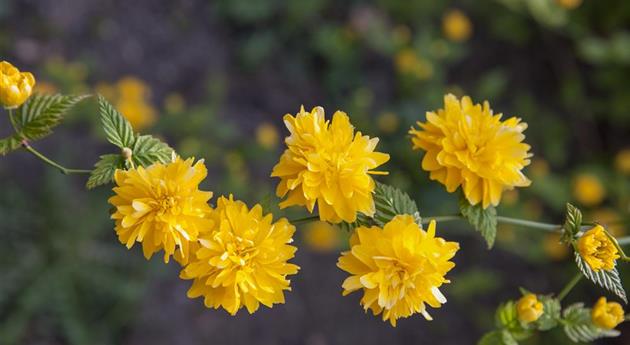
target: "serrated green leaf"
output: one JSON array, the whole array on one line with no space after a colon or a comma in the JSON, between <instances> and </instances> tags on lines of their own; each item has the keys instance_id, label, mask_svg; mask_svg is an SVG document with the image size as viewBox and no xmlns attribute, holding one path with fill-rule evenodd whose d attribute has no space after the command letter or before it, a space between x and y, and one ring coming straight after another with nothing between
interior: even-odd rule
<instances>
[{"instance_id":1,"label":"serrated green leaf","mask_svg":"<svg viewBox=\"0 0 630 345\"><path fill-rule=\"evenodd\" d=\"M471 205L463 196L460 200L460 212L469 223L483 236L486 241L488 249L492 248L495 242L497 227L497 216L496 209L492 206L487 207L489 208L484 209L481 204Z\"/></svg>"},{"instance_id":2,"label":"serrated green leaf","mask_svg":"<svg viewBox=\"0 0 630 345\"><path fill-rule=\"evenodd\" d=\"M505 330L496 330L485 334L479 341L476 345L517 345L518 343L510 333L509 331Z\"/></svg>"},{"instance_id":3,"label":"serrated green leaf","mask_svg":"<svg viewBox=\"0 0 630 345\"><path fill-rule=\"evenodd\" d=\"M98 98L100 118L108 141L122 149L126 147L131 148L135 142L135 136L132 127L126 118L121 115L103 96L99 95Z\"/></svg>"},{"instance_id":4,"label":"serrated green leaf","mask_svg":"<svg viewBox=\"0 0 630 345\"><path fill-rule=\"evenodd\" d=\"M497 328L504 328L511 329L519 326L519 324L515 302L509 300L508 302L501 304L497 309L495 313L495 320Z\"/></svg>"},{"instance_id":5,"label":"serrated green leaf","mask_svg":"<svg viewBox=\"0 0 630 345\"><path fill-rule=\"evenodd\" d=\"M584 308L583 303L576 303L565 308L563 315L564 330L566 335L574 342L591 342L597 339L608 337L614 337L619 336L620 332L613 330L607 330L599 328L592 323L591 314L591 310L588 308Z\"/></svg>"},{"instance_id":6,"label":"serrated green leaf","mask_svg":"<svg viewBox=\"0 0 630 345\"><path fill-rule=\"evenodd\" d=\"M416 203L410 198L408 194L395 187L380 183L377 182L376 187L374 192L375 212L373 219L376 224L381 227L397 215L401 215L405 214L412 215L417 223L420 224L421 220Z\"/></svg>"},{"instance_id":7,"label":"serrated green leaf","mask_svg":"<svg viewBox=\"0 0 630 345\"><path fill-rule=\"evenodd\" d=\"M601 287L602 287L614 293L619 297L627 304L628 302L625 290L624 289L618 271L616 267L609 271L603 269L596 272L584 261L579 252L575 251L575 261L578 268L583 273L585 277Z\"/></svg>"},{"instance_id":8,"label":"serrated green leaf","mask_svg":"<svg viewBox=\"0 0 630 345\"><path fill-rule=\"evenodd\" d=\"M363 214L359 213L358 212L356 221L351 223L345 222L341 222L334 225L336 226L341 230L349 232L353 231L356 228L360 226L364 226L368 227L376 225L376 224L373 219Z\"/></svg>"},{"instance_id":9,"label":"serrated green leaf","mask_svg":"<svg viewBox=\"0 0 630 345\"><path fill-rule=\"evenodd\" d=\"M145 167L157 162L166 163L171 161L173 149L165 143L149 135L142 135L137 137L132 148L132 159L134 164L144 166Z\"/></svg>"},{"instance_id":10,"label":"serrated green leaf","mask_svg":"<svg viewBox=\"0 0 630 345\"><path fill-rule=\"evenodd\" d=\"M98 186L106 184L112 182L115 171L124 167L124 159L121 155L117 154L109 154L100 156L100 160L95 164L95 168L92 172L86 184L87 189L92 189Z\"/></svg>"},{"instance_id":11,"label":"serrated green leaf","mask_svg":"<svg viewBox=\"0 0 630 345\"><path fill-rule=\"evenodd\" d=\"M562 238L563 242L568 243L572 242L575 238L578 233L579 233L582 221L582 213L578 208L571 204L567 202L566 209L567 209L565 221L563 228L564 230Z\"/></svg>"},{"instance_id":12,"label":"serrated green leaf","mask_svg":"<svg viewBox=\"0 0 630 345\"><path fill-rule=\"evenodd\" d=\"M536 322L538 330L544 331L552 329L558 325L558 321L561 316L561 306L559 301L555 298L550 297L546 296L538 296L539 301L543 304L543 313L540 317Z\"/></svg>"},{"instance_id":13,"label":"serrated green leaf","mask_svg":"<svg viewBox=\"0 0 630 345\"><path fill-rule=\"evenodd\" d=\"M23 140L27 140L32 141L41 139L52 133L52 129L60 123L65 113L80 101L91 95L44 95L36 94L28 99L23 105L18 108L14 115L12 123L20 131L21 135L16 133L6 138L0 140L0 154L4 155L20 147Z\"/></svg>"}]
</instances>

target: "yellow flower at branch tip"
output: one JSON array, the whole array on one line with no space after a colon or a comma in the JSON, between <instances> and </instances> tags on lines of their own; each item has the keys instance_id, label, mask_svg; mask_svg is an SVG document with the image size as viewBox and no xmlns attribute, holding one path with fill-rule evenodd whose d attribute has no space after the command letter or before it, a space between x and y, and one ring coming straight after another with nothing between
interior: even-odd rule
<instances>
[{"instance_id":1,"label":"yellow flower at branch tip","mask_svg":"<svg viewBox=\"0 0 630 345\"><path fill-rule=\"evenodd\" d=\"M609 271L614 269L616 261L620 256L616 247L605 232L604 228L600 225L596 225L581 236L578 241L578 250L580 255L593 271L597 272L603 269L604 270Z\"/></svg>"},{"instance_id":2,"label":"yellow flower at branch tip","mask_svg":"<svg viewBox=\"0 0 630 345\"><path fill-rule=\"evenodd\" d=\"M272 149L276 148L279 142L279 134L277 128L273 125L266 122L259 125L256 130L256 139L259 145L268 150L272 150Z\"/></svg>"},{"instance_id":3,"label":"yellow flower at branch tip","mask_svg":"<svg viewBox=\"0 0 630 345\"><path fill-rule=\"evenodd\" d=\"M622 307L619 303L615 302L607 302L607 298L601 296L593 307L591 313L591 317L594 324L599 327L605 329L614 329L618 325L623 322L625 318L624 311Z\"/></svg>"},{"instance_id":4,"label":"yellow flower at branch tip","mask_svg":"<svg viewBox=\"0 0 630 345\"><path fill-rule=\"evenodd\" d=\"M569 10L574 9L580 6L582 2L582 0L556 0L556 3L562 7Z\"/></svg>"},{"instance_id":5,"label":"yellow flower at branch tip","mask_svg":"<svg viewBox=\"0 0 630 345\"><path fill-rule=\"evenodd\" d=\"M444 184L448 192L452 193L461 186L465 197L472 206L482 202L483 208L499 204L503 191L530 185L530 180L522 173L522 169L530 163L529 145L522 143L525 137L523 132L528 126L515 116L501 122L502 114L494 115L487 100L483 105L475 104L466 96L460 100L451 93L444 97L445 107L435 112L426 112L426 123L418 122L419 129L413 128L408 132L412 137L413 149L426 151L422 163L422 168L430 173L430 178Z\"/></svg>"},{"instance_id":6,"label":"yellow flower at branch tip","mask_svg":"<svg viewBox=\"0 0 630 345\"><path fill-rule=\"evenodd\" d=\"M436 222L432 220L426 232L415 222L413 217L408 215L398 215L382 227L358 227L350 239L350 250L341 254L337 266L351 275L343 283L343 296L361 289L364 293L360 302L366 311L370 308L374 315L382 314L383 321L388 321L395 327L398 318L405 318L419 312L428 320L432 319L427 310L427 305L437 309L447 301L439 289L445 283L449 283L445 276L455 265L451 260L459 248L459 243L446 241L442 238L435 236Z\"/></svg>"},{"instance_id":7,"label":"yellow flower at branch tip","mask_svg":"<svg viewBox=\"0 0 630 345\"><path fill-rule=\"evenodd\" d=\"M355 132L345 112L337 111L333 116L332 122L325 120L324 109L320 107L313 108L312 112L306 112L303 107L296 116L288 114L283 119L291 135L285 139L287 148L282 155L279 162L273 169L271 176L281 179L276 191L278 196L286 199L279 204L281 208L297 205L304 206L312 213L317 204L320 220L338 223L342 221L355 222L358 211L370 217L375 212L373 197L375 183L371 174L386 174L386 172L372 170L388 161L390 155L374 151L380 139L365 136L360 132Z\"/></svg>"},{"instance_id":8,"label":"yellow flower at branch tip","mask_svg":"<svg viewBox=\"0 0 630 345\"><path fill-rule=\"evenodd\" d=\"M445 37L451 41L460 42L465 41L469 39L472 33L472 25L469 19L462 11L454 9L449 11L444 14L442 21L442 29Z\"/></svg>"},{"instance_id":9,"label":"yellow flower at branch tip","mask_svg":"<svg viewBox=\"0 0 630 345\"><path fill-rule=\"evenodd\" d=\"M7 109L12 109L17 107L24 103L31 95L36 82L34 76L28 72L22 72L7 61L0 61L0 103Z\"/></svg>"},{"instance_id":10,"label":"yellow flower at branch tip","mask_svg":"<svg viewBox=\"0 0 630 345\"><path fill-rule=\"evenodd\" d=\"M621 150L616 156L615 159L615 167L617 171L625 175L630 175L630 148L629 148Z\"/></svg>"},{"instance_id":11,"label":"yellow flower at branch tip","mask_svg":"<svg viewBox=\"0 0 630 345\"><path fill-rule=\"evenodd\" d=\"M304 233L304 241L309 247L315 251L322 252L327 252L336 249L339 243L339 231L333 226L326 222L319 221L309 224Z\"/></svg>"},{"instance_id":12,"label":"yellow flower at branch tip","mask_svg":"<svg viewBox=\"0 0 630 345\"><path fill-rule=\"evenodd\" d=\"M213 223L207 216L211 209L208 203L213 193L197 189L199 184L208 174L202 159L193 165L193 158L183 160L177 157L173 162L166 164L156 163L146 168L140 167L128 170L117 170L114 177L116 185L113 189L115 195L108 200L115 208L115 213L110 217L116 221L115 229L120 241L130 249L136 241L142 243L144 256L148 259L157 251L164 250L164 261L168 262L176 249L181 253L180 262L189 255L189 242L196 241L199 234L210 229Z\"/></svg>"},{"instance_id":13,"label":"yellow flower at branch tip","mask_svg":"<svg viewBox=\"0 0 630 345\"><path fill-rule=\"evenodd\" d=\"M274 223L271 214L263 215L262 207L257 204L250 210L243 202L234 200L230 194L229 199L224 197L219 198L217 205L210 215L214 225L211 231L200 235L199 241L200 245L196 255L182 271L180 275L181 279L192 279L193 283L188 292L188 298L203 297L206 307L217 309L221 307L234 316L240 308L245 307L249 313L255 312L261 304L271 308L273 304L284 303L284 290L290 291L290 282L286 277L297 273L299 266L286 262L295 256L296 247L290 245L295 229L284 217Z\"/></svg>"},{"instance_id":14,"label":"yellow flower at branch tip","mask_svg":"<svg viewBox=\"0 0 630 345\"><path fill-rule=\"evenodd\" d=\"M599 178L595 175L587 173L584 173L577 176L574 181L573 190L573 195L578 202L585 206L595 206L601 203L604 199L606 195L606 191Z\"/></svg>"},{"instance_id":15,"label":"yellow flower at branch tip","mask_svg":"<svg viewBox=\"0 0 630 345\"><path fill-rule=\"evenodd\" d=\"M542 303L538 300L535 294L530 293L525 295L518 301L516 305L517 315L519 320L524 323L529 323L534 322L540 318L544 311L544 307Z\"/></svg>"}]
</instances>

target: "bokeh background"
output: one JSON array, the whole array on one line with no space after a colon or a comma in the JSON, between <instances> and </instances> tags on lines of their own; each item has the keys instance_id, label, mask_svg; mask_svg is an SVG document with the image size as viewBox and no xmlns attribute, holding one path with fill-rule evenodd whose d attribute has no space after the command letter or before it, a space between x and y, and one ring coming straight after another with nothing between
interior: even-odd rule
<instances>
[{"instance_id":1,"label":"bokeh background","mask_svg":"<svg viewBox=\"0 0 630 345\"><path fill-rule=\"evenodd\" d=\"M495 112L523 118L529 125L526 135L536 157L525 173L534 181L532 187L505 194L499 214L559 223L567 200L579 205L590 219L609 224L617 235L629 234L619 223L630 220L630 3L626 0L384 0L362 1L308 0L291 1L271 0L159 1L151 0L0 0L0 57L36 75L38 92L102 93L121 110L137 130L162 137L183 156L205 157L210 174L203 188L219 194L230 193L249 202L259 202L278 215L305 216L304 210L277 211L270 171L282 152L283 114L322 104L330 116L337 108L346 111L359 131L382 138L378 148L393 155L386 167L390 175L380 179L408 191L418 203L422 216L451 214L457 211L457 200L420 170L421 154L412 151L406 131L428 111L442 106L443 94L470 95L477 101L489 99ZM108 186L86 192L84 176L63 176L22 151L0 158L0 344L71 344L75 345L280 344L472 344L493 326L493 311L501 301L519 297L518 286L542 293L558 292L576 271L567 249L557 244L559 238L531 230L501 225L495 250L487 251L479 235L463 223L446 223L438 227L443 236L462 243L446 294L450 301L427 323L421 316L400 321L397 329L362 311L357 294L342 298L340 285L345 276L335 265L339 253L346 245L347 234L323 224L300 227L296 238L299 248L295 261L303 268L294 279L286 304L231 317L223 311L204 309L202 301L185 298L189 282L178 279L178 264L163 265L159 255L146 262L137 246L129 252L117 242L109 215ZM34 146L72 168L90 168L100 155L111 151L99 127L95 103L89 100L72 112L54 135ZM583 281L565 301L594 303L602 291ZM569 344L560 331L532 337L526 344ZM601 344L630 344L630 328L626 323L621 337ZM630 268L620 267L626 286L630 288ZM0 135L9 133L5 117L0 117Z\"/></svg>"}]
</instances>

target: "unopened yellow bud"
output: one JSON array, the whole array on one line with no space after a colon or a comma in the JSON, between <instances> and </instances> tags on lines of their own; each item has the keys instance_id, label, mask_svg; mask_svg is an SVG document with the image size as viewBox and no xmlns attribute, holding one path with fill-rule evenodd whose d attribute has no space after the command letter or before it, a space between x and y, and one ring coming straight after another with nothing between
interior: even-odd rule
<instances>
[{"instance_id":1,"label":"unopened yellow bud","mask_svg":"<svg viewBox=\"0 0 630 345\"><path fill-rule=\"evenodd\" d=\"M520 321L525 323L529 323L534 322L540 318L544 311L544 307L542 303L538 300L536 295L529 293L522 297L517 303L516 307L517 311L517 315Z\"/></svg>"}]
</instances>

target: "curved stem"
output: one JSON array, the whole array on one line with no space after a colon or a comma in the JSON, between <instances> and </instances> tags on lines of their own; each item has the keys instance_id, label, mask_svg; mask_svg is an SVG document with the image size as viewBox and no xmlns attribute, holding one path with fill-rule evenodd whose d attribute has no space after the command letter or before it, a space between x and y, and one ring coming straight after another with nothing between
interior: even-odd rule
<instances>
[{"instance_id":1,"label":"curved stem","mask_svg":"<svg viewBox=\"0 0 630 345\"><path fill-rule=\"evenodd\" d=\"M91 170L73 169L67 168L55 162L44 155L30 146L28 142L24 137L16 124L12 109L8 109L9 118L12 126L14 130L19 136L22 140L22 144L23 148L41 160L45 163L59 170L64 174L87 174L91 173Z\"/></svg>"},{"instance_id":2,"label":"curved stem","mask_svg":"<svg viewBox=\"0 0 630 345\"><path fill-rule=\"evenodd\" d=\"M560 301L565 297L567 296L569 292L573 289L582 278L582 273L578 272L572 279L572 280L568 282L558 295L558 301Z\"/></svg>"},{"instance_id":3,"label":"curved stem","mask_svg":"<svg viewBox=\"0 0 630 345\"><path fill-rule=\"evenodd\" d=\"M319 216L317 215L313 216L310 216L302 218L295 219L293 220L289 219L289 223L294 224L306 223L319 220Z\"/></svg>"},{"instance_id":4,"label":"curved stem","mask_svg":"<svg viewBox=\"0 0 630 345\"><path fill-rule=\"evenodd\" d=\"M497 216L498 223L511 224L524 226L526 227L538 229L546 231L555 232L559 231L562 227L561 225L538 222L521 219L514 218L501 216ZM443 222L459 220L464 220L463 216L459 215L450 215L446 216L423 217L422 224L428 224L430 220L435 220L438 222Z\"/></svg>"}]
</instances>

